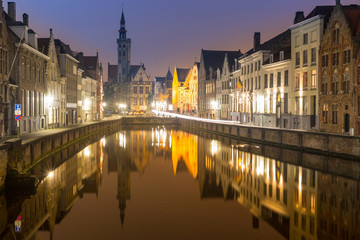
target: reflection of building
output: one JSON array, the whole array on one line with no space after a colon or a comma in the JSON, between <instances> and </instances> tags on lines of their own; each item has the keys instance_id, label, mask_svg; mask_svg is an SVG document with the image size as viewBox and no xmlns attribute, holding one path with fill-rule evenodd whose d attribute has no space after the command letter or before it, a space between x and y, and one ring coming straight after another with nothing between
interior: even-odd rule
<instances>
[{"instance_id":1,"label":"reflection of building","mask_svg":"<svg viewBox=\"0 0 360 240\"><path fill-rule=\"evenodd\" d=\"M195 135L179 131L172 131L171 135L172 145L172 160L173 164L174 176L179 171L187 169L187 171L191 174L194 179L196 179L198 174L198 139Z\"/></svg>"},{"instance_id":2,"label":"reflection of building","mask_svg":"<svg viewBox=\"0 0 360 240\"><path fill-rule=\"evenodd\" d=\"M203 138L199 138L198 153L199 151L199 171L198 175L201 198L212 197L221 197L225 199L236 199L242 205L248 209L253 216L253 227L258 228L260 218L266 221L274 228L285 237L292 239L316 239L317 235L316 231L317 225L316 214L317 180L317 174L315 171L291 165L252 153L249 145L243 144L228 146L215 140L208 140Z\"/></svg>"},{"instance_id":3,"label":"reflection of building","mask_svg":"<svg viewBox=\"0 0 360 240\"><path fill-rule=\"evenodd\" d=\"M141 175L144 173L146 165L153 156L151 152L152 146L151 132L138 130L138 131L119 132L111 137L115 139L107 139L106 149L108 161L108 168L109 172L117 172L118 185L117 186L117 198L119 202L120 218L122 224L124 223L125 217L126 201L130 199L130 172L137 172Z\"/></svg>"},{"instance_id":4,"label":"reflection of building","mask_svg":"<svg viewBox=\"0 0 360 240\"><path fill-rule=\"evenodd\" d=\"M316 217L317 218L318 226L317 231L319 239L360 239L360 223L359 186L359 182L352 180L323 173L320 173L318 183L318 204L317 202L318 209Z\"/></svg>"},{"instance_id":5,"label":"reflection of building","mask_svg":"<svg viewBox=\"0 0 360 240\"><path fill-rule=\"evenodd\" d=\"M130 200L130 176L131 160L126 153L123 153L117 160L117 169L118 179L117 198L119 202L120 216L122 227L123 225L125 216L126 200Z\"/></svg>"}]
</instances>

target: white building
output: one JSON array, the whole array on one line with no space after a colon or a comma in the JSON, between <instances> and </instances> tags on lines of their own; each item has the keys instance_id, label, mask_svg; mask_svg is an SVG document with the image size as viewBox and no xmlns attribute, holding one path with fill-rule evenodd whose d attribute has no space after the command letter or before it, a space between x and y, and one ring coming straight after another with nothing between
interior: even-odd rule
<instances>
[{"instance_id":1,"label":"white building","mask_svg":"<svg viewBox=\"0 0 360 240\"><path fill-rule=\"evenodd\" d=\"M320 44L324 27L324 23L325 15L317 15L314 11L309 14L305 20L295 24L290 27L291 31L292 60L293 77L295 81L291 88L291 92L293 96L290 102L291 106L291 113L293 117L292 128L297 129L303 129L308 130L313 128L318 130L319 122L319 109L318 78L319 68L318 64L319 60L319 52Z\"/></svg>"}]
</instances>

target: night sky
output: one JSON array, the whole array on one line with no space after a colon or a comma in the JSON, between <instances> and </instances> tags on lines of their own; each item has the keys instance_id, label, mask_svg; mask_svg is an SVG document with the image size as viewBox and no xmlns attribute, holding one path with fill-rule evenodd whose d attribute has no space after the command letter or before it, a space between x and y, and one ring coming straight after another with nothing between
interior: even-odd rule
<instances>
[{"instance_id":1,"label":"night sky","mask_svg":"<svg viewBox=\"0 0 360 240\"><path fill-rule=\"evenodd\" d=\"M252 47L253 32L261 32L261 43L282 32L292 25L296 11L305 11L305 16L317 5L334 5L336 0L270 0L243 1L237 0L184 0L180 1L168 0L102 0L64 0L58 1L50 0L17 0L17 20L22 20L22 15L25 11L29 16L30 27L42 37L49 37L49 28L53 29L55 37L70 45L72 50L83 51L85 55L95 55L98 48L101 61L104 67L104 79L107 80L107 63L117 64L117 46L116 41L120 24L121 11L123 3L128 36L132 41L132 64L144 63L151 77L164 76L169 66L173 72L174 65L181 67L190 67L195 60L199 61L201 49L222 50L239 50L245 52ZM341 0L342 5L353 4L359 4L360 0ZM7 2L4 1L3 6L7 12Z\"/></svg>"}]
</instances>

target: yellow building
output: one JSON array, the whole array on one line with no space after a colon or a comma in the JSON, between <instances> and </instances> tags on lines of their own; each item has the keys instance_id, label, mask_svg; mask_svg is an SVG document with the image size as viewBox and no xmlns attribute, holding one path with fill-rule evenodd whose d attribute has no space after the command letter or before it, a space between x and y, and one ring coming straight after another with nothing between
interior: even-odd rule
<instances>
[{"instance_id":1,"label":"yellow building","mask_svg":"<svg viewBox=\"0 0 360 240\"><path fill-rule=\"evenodd\" d=\"M183 69L175 67L173 80L172 87L172 102L174 111L178 113L185 113L192 114L197 112L197 97L198 97L197 93L198 89L197 90L198 80L198 67L199 63L195 63L191 69Z\"/></svg>"}]
</instances>

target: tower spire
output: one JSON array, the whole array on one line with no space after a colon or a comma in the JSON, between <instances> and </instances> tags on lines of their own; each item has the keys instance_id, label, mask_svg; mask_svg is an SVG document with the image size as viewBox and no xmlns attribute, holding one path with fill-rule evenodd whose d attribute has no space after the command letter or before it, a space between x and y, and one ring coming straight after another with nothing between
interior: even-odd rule
<instances>
[{"instance_id":1,"label":"tower spire","mask_svg":"<svg viewBox=\"0 0 360 240\"><path fill-rule=\"evenodd\" d=\"M122 12L120 24L120 29L119 31L120 35L120 39L126 39L126 32L127 32L125 28L125 19L123 9Z\"/></svg>"},{"instance_id":2,"label":"tower spire","mask_svg":"<svg viewBox=\"0 0 360 240\"><path fill-rule=\"evenodd\" d=\"M125 22L124 13L122 9L122 14L120 23L122 27L124 25L125 28Z\"/></svg>"}]
</instances>

